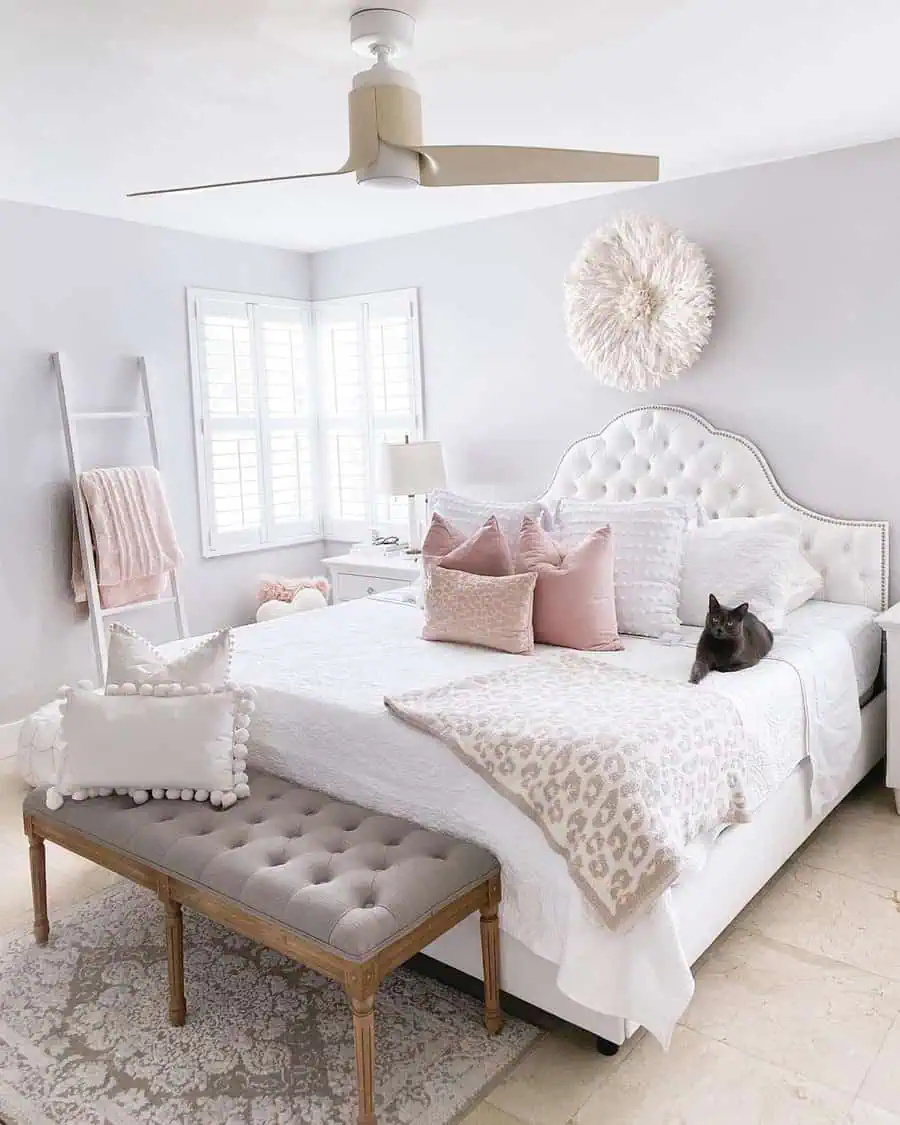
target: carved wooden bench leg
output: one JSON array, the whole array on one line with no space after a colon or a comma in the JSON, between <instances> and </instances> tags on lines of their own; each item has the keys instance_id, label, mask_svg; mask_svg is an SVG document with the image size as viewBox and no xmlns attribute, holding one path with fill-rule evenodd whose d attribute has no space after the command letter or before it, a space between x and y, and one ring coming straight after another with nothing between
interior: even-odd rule
<instances>
[{"instance_id":1,"label":"carved wooden bench leg","mask_svg":"<svg viewBox=\"0 0 900 1125\"><path fill-rule=\"evenodd\" d=\"M44 839L34 831L32 823L29 819L26 823L26 830L28 837L34 921L34 934L36 942L41 945L46 944L49 938L49 923L47 903L46 868L45 846Z\"/></svg>"},{"instance_id":2,"label":"carved wooden bench leg","mask_svg":"<svg viewBox=\"0 0 900 1125\"><path fill-rule=\"evenodd\" d=\"M500 1007L500 935L498 911L500 896L500 882L498 876L488 886L487 902L481 908L481 917L480 921L484 979L485 1025L489 1034L496 1034L503 1028L504 1017Z\"/></svg>"},{"instance_id":3,"label":"carved wooden bench leg","mask_svg":"<svg viewBox=\"0 0 900 1125\"><path fill-rule=\"evenodd\" d=\"M183 1026L186 1016L186 1005L184 987L183 932L183 916L181 904L170 897L169 892L161 892L160 896L166 911L166 938L168 969L169 1003L169 1021L174 1026Z\"/></svg>"},{"instance_id":4,"label":"carved wooden bench leg","mask_svg":"<svg viewBox=\"0 0 900 1125\"><path fill-rule=\"evenodd\" d=\"M377 1125L374 1109L374 1078L375 1056L374 1031L374 993L366 994L356 994L356 990L351 986L347 989L353 1016L358 1092L358 1125Z\"/></svg>"}]
</instances>

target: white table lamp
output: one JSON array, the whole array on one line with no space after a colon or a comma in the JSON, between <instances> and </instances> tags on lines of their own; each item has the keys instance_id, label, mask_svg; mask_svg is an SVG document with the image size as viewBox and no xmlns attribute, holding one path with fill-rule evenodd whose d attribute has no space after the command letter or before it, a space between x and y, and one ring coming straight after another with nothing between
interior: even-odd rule
<instances>
[{"instance_id":1,"label":"white table lamp","mask_svg":"<svg viewBox=\"0 0 900 1125\"><path fill-rule=\"evenodd\" d=\"M416 498L446 484L446 478L441 443L436 441L407 441L403 443L384 443L384 472L383 479L385 491L394 496L408 496L409 527L408 553L415 554L420 552L421 540Z\"/></svg>"}]
</instances>

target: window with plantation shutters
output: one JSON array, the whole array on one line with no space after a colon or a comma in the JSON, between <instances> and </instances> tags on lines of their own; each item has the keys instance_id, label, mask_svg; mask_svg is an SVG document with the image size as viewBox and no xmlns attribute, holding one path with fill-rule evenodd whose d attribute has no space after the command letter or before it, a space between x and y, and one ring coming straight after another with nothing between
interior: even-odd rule
<instances>
[{"instance_id":1,"label":"window with plantation shutters","mask_svg":"<svg viewBox=\"0 0 900 1125\"><path fill-rule=\"evenodd\" d=\"M369 537L371 531L402 536L407 527L407 499L387 497L378 487L383 444L423 436L417 300L415 289L316 303L271 300L245 295L193 290L188 292L197 457L205 554L209 556L323 538L352 541Z\"/></svg>"},{"instance_id":2,"label":"window with plantation shutters","mask_svg":"<svg viewBox=\"0 0 900 1125\"><path fill-rule=\"evenodd\" d=\"M322 535L317 493L317 419L312 364L310 307L300 302L268 302L261 299L196 291L189 293L198 463L205 554L211 555L313 539Z\"/></svg>"},{"instance_id":3,"label":"window with plantation shutters","mask_svg":"<svg viewBox=\"0 0 900 1125\"><path fill-rule=\"evenodd\" d=\"M323 515L325 535L333 540L367 539L371 531L402 536L407 527L407 499L386 497L378 487L383 443L420 438L423 432L417 297L414 289L315 303L313 309L318 358L317 371L324 480Z\"/></svg>"}]
</instances>

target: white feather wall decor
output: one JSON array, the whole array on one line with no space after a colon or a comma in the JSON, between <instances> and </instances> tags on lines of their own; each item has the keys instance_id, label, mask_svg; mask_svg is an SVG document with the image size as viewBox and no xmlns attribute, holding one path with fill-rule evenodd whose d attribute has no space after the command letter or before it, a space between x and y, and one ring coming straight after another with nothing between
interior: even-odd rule
<instances>
[{"instance_id":1,"label":"white feather wall decor","mask_svg":"<svg viewBox=\"0 0 900 1125\"><path fill-rule=\"evenodd\" d=\"M709 338L714 308L712 276L703 251L680 232L655 217L626 214L617 217L590 235L570 268L565 283L565 313L569 341L577 357L601 382L624 390L641 391L678 376L694 363Z\"/></svg>"}]
</instances>

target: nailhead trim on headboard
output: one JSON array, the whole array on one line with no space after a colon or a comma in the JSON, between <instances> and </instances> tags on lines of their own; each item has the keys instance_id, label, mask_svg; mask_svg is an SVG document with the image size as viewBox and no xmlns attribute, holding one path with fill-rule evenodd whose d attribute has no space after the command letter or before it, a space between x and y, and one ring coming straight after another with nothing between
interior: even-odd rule
<instances>
[{"instance_id":1,"label":"nailhead trim on headboard","mask_svg":"<svg viewBox=\"0 0 900 1125\"><path fill-rule=\"evenodd\" d=\"M888 523L841 519L810 510L784 494L760 449L745 436L717 429L694 412L678 406L654 405L632 408L615 417L601 431L574 442L563 455L548 489L540 499L553 510L561 497L599 498L624 501L651 496L678 496L699 499L710 517L761 515L786 509L796 514L805 529L803 547L811 562L824 574L824 599L883 610L888 606Z\"/></svg>"}]
</instances>

